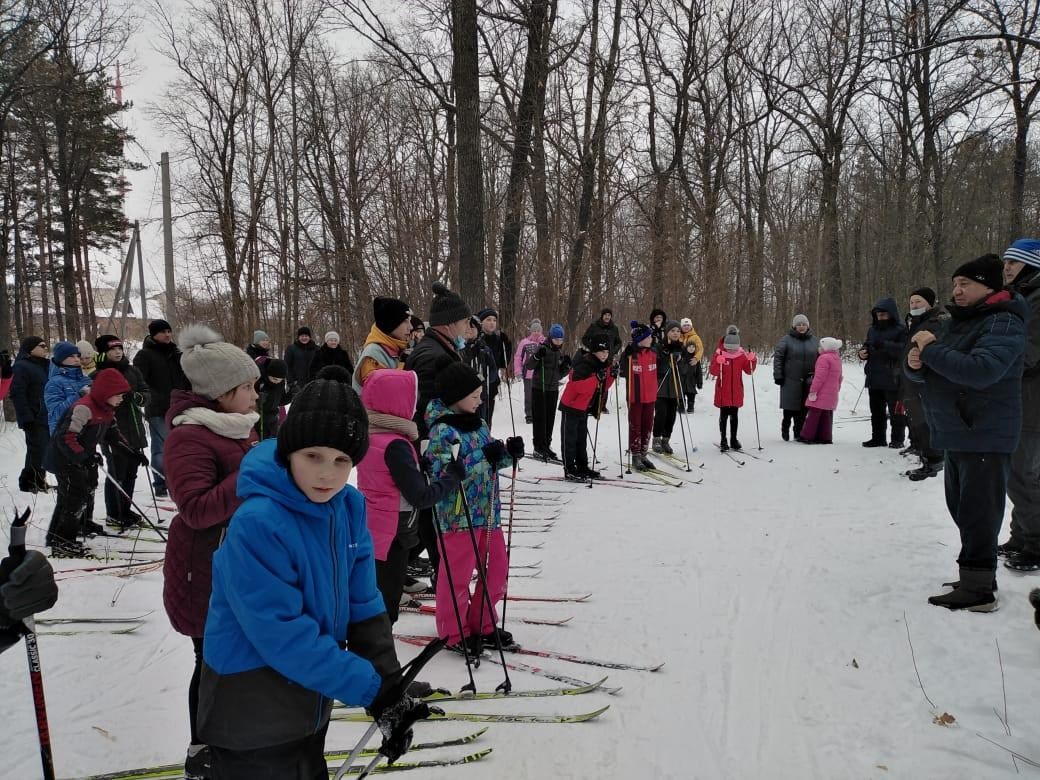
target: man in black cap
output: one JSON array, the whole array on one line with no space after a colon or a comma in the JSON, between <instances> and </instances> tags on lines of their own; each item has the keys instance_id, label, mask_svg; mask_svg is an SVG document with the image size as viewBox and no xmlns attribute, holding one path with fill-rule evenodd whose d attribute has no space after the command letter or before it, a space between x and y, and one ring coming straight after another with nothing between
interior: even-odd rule
<instances>
[{"instance_id":1,"label":"man in black cap","mask_svg":"<svg viewBox=\"0 0 1040 780\"><path fill-rule=\"evenodd\" d=\"M986 255L959 266L953 274L953 305L948 307L952 320L939 336L925 329L916 332L905 363L908 378L923 384L922 398L934 446L945 451L945 489L947 506L960 532L961 547L958 559L960 577L950 592L928 598L931 604L952 609L988 612L997 609L996 580L997 541L1004 514L1006 489L1011 455L1018 443L1022 420L1021 383L1028 307L1021 295L1003 290L1003 265L997 255Z\"/></svg>"},{"instance_id":2,"label":"man in black cap","mask_svg":"<svg viewBox=\"0 0 1040 780\"><path fill-rule=\"evenodd\" d=\"M405 362L404 368L415 372L418 378L418 400L414 418L418 429L419 443L429 438L429 430L425 421L425 414L430 400L437 397L436 382L437 376L444 368L444 360L462 363L461 351L465 346L471 312L465 301L441 283L433 283L434 297L430 307L429 328L426 335L412 350ZM435 532L432 522L432 510L421 510L418 514L418 528L421 544L412 550L412 562L426 549L433 573L439 561Z\"/></svg>"},{"instance_id":3,"label":"man in black cap","mask_svg":"<svg viewBox=\"0 0 1040 780\"><path fill-rule=\"evenodd\" d=\"M304 387L310 379L311 365L319 348L314 342L311 328L302 325L297 331L295 341L285 350L284 359L287 369L287 394L289 398Z\"/></svg>"},{"instance_id":4,"label":"man in black cap","mask_svg":"<svg viewBox=\"0 0 1040 780\"><path fill-rule=\"evenodd\" d=\"M488 376L488 386L487 390L488 404L486 419L490 428L494 410L495 400L499 392L500 384L503 379L509 382L509 374L512 364L513 345L508 335L504 332L498 329L498 311L492 307L487 307L478 312L477 317L480 322L483 341L492 354L497 371Z\"/></svg>"},{"instance_id":5,"label":"man in black cap","mask_svg":"<svg viewBox=\"0 0 1040 780\"><path fill-rule=\"evenodd\" d=\"M19 476L19 491L35 493L48 490L43 462L49 439L48 417L44 399L44 389L48 379L48 364L46 343L39 336L29 336L22 340L13 367L13 376L9 392L15 409L17 425L23 432L26 444L26 454L24 466Z\"/></svg>"},{"instance_id":6,"label":"man in black cap","mask_svg":"<svg viewBox=\"0 0 1040 780\"><path fill-rule=\"evenodd\" d=\"M900 396L907 415L910 444L903 454L914 454L920 458L920 468L906 472L910 481L918 481L937 475L942 470L943 452L932 447L930 434L920 395L920 385L910 381L899 371ZM929 287L920 287L911 292L909 299L909 312L906 319L906 325L911 337L922 329L938 334L950 317L944 309L936 307L936 293ZM908 341L905 349L907 354L914 344Z\"/></svg>"},{"instance_id":7,"label":"man in black cap","mask_svg":"<svg viewBox=\"0 0 1040 780\"><path fill-rule=\"evenodd\" d=\"M168 495L165 478L163 455L163 446L169 431L165 419L170 403L170 395L173 390L191 390L190 385L180 366L181 352L173 340L172 327L166 320L158 319L149 323L149 336L145 338L142 348L135 355L133 364L141 374L150 392L145 409L149 431L152 480L156 497L164 497Z\"/></svg>"}]
</instances>

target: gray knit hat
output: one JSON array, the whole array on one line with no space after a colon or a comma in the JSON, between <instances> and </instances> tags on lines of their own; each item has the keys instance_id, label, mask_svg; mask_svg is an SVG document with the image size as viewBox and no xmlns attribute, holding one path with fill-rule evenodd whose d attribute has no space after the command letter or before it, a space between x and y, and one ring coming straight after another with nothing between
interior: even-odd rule
<instances>
[{"instance_id":1,"label":"gray knit hat","mask_svg":"<svg viewBox=\"0 0 1040 780\"><path fill-rule=\"evenodd\" d=\"M253 333L253 343L258 344L263 341L270 341L268 334L262 330L255 330Z\"/></svg>"},{"instance_id":2,"label":"gray knit hat","mask_svg":"<svg viewBox=\"0 0 1040 780\"><path fill-rule=\"evenodd\" d=\"M726 333L723 342L724 347L727 349L736 349L740 347L740 332L736 325L729 325L726 330Z\"/></svg>"},{"instance_id":3,"label":"gray knit hat","mask_svg":"<svg viewBox=\"0 0 1040 780\"><path fill-rule=\"evenodd\" d=\"M181 333L177 341L182 351L181 366L195 393L214 400L243 383L257 380L260 375L259 367L243 350L224 341L222 336L206 326L197 324L186 327Z\"/></svg>"},{"instance_id":4,"label":"gray knit hat","mask_svg":"<svg viewBox=\"0 0 1040 780\"><path fill-rule=\"evenodd\" d=\"M810 321L806 315L799 313L794 316L792 320L792 327L796 327L803 323L807 328L810 324Z\"/></svg>"},{"instance_id":5,"label":"gray knit hat","mask_svg":"<svg viewBox=\"0 0 1040 780\"><path fill-rule=\"evenodd\" d=\"M431 304L429 321L431 326L443 326L462 320L468 319L472 313L465 301L456 293L452 292L444 285L438 282L431 285L434 296Z\"/></svg>"}]
</instances>

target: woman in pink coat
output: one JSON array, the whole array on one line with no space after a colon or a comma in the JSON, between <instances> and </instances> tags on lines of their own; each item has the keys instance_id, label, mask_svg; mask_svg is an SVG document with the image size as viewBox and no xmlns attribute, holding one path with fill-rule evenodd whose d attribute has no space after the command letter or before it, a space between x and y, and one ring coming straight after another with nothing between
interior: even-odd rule
<instances>
[{"instance_id":1,"label":"woman in pink coat","mask_svg":"<svg viewBox=\"0 0 1040 780\"><path fill-rule=\"evenodd\" d=\"M797 441L805 443L832 444L832 435L833 413L837 406L842 379L842 364L839 352L843 345L841 340L829 337L820 339L819 355L815 364L813 379L807 401L808 413Z\"/></svg>"}]
</instances>

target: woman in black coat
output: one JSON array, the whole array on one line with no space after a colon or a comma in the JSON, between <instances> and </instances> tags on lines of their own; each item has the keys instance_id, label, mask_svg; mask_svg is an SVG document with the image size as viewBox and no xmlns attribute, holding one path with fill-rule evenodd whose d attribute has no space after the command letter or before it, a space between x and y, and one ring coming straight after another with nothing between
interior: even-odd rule
<instances>
[{"instance_id":1,"label":"woman in black coat","mask_svg":"<svg viewBox=\"0 0 1040 780\"><path fill-rule=\"evenodd\" d=\"M325 334L324 342L315 354L310 365L310 379L314 380L322 368L331 365L337 365L345 368L349 374L353 375L354 367L348 353L340 345L340 338L338 333L333 330Z\"/></svg>"},{"instance_id":2,"label":"woman in black coat","mask_svg":"<svg viewBox=\"0 0 1040 780\"><path fill-rule=\"evenodd\" d=\"M812 332L808 318L803 314L797 314L792 321L792 327L779 343L774 352L773 363L774 381L780 388L780 406L783 411L781 434L785 442L790 439L792 422L794 429L794 438L798 438L807 413L805 403L809 390L818 353L819 341Z\"/></svg>"}]
</instances>

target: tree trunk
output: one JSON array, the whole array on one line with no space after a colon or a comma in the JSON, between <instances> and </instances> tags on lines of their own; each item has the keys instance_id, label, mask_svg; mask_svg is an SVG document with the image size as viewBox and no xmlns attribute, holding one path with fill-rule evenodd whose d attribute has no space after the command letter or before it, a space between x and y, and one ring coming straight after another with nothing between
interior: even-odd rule
<instances>
[{"instance_id":1,"label":"tree trunk","mask_svg":"<svg viewBox=\"0 0 1040 780\"><path fill-rule=\"evenodd\" d=\"M482 305L484 297L485 273L484 185L481 142L479 64L478 51L478 16L476 0L453 0L453 52L452 77L456 101L457 129L459 256L459 291L463 299L472 307Z\"/></svg>"}]
</instances>

